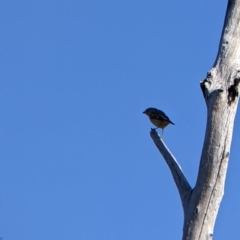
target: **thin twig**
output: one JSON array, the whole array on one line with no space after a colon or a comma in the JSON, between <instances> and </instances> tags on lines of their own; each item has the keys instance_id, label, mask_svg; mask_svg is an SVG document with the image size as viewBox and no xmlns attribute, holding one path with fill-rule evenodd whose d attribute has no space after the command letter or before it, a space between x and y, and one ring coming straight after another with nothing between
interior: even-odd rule
<instances>
[{"instance_id":1,"label":"thin twig","mask_svg":"<svg viewBox=\"0 0 240 240\"><path fill-rule=\"evenodd\" d=\"M178 189L181 198L182 204L184 211L186 210L188 203L189 198L191 194L192 189L186 178L183 173L181 168L179 164L175 158L165 144L156 131L157 130L152 129L150 133L150 135L159 151L162 155L170 169L176 185Z\"/></svg>"}]
</instances>

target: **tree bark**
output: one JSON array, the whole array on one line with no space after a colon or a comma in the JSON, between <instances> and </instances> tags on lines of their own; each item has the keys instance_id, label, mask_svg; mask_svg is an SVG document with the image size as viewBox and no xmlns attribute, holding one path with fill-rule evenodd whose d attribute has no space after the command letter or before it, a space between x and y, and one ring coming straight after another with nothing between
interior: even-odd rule
<instances>
[{"instance_id":1,"label":"tree bark","mask_svg":"<svg viewBox=\"0 0 240 240\"><path fill-rule=\"evenodd\" d=\"M205 137L196 184L192 190L182 172L180 167L174 171L172 166L176 166L176 161L173 157L170 161L166 157L166 151L170 152L163 144L160 138L156 138L156 134L154 130L151 131L151 136L156 145L170 167L171 171L181 197L184 213L183 240L208 240L213 239L214 226L219 208L224 192L224 187L231 145L234 121L236 113L238 102L240 75L240 0L229 0L226 13L225 20L216 60L211 70L207 73L207 77L200 83L207 108L207 121Z\"/></svg>"}]
</instances>

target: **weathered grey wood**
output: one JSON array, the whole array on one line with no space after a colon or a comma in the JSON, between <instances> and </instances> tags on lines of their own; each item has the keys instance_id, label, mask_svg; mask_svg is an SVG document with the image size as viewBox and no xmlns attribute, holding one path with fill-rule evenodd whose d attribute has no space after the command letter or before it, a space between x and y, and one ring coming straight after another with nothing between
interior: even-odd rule
<instances>
[{"instance_id":1,"label":"weathered grey wood","mask_svg":"<svg viewBox=\"0 0 240 240\"><path fill-rule=\"evenodd\" d=\"M197 181L190 200L187 213L185 216L183 240L207 239L213 239L214 226L219 208L224 192L224 187L232 137L233 127L238 101L238 79L240 76L240 26L240 0L229 0L226 15L217 57L213 67L208 74L206 79L201 84L207 106L207 110L208 116L204 143L200 163Z\"/></svg>"},{"instance_id":2,"label":"weathered grey wood","mask_svg":"<svg viewBox=\"0 0 240 240\"><path fill-rule=\"evenodd\" d=\"M205 137L196 184L185 202L183 196L187 188L187 182L180 168L173 157L167 157L164 148L167 149L162 141L157 141L155 134L151 132L152 138L168 164L171 170L183 203L184 215L183 240L208 240L213 239L214 226L219 208L224 192L224 187L231 145L234 121L238 104L240 75L240 0L229 0L226 13L225 20L216 60L211 70L207 73L207 77L200 84L207 107L207 121ZM178 176L181 180L177 180Z\"/></svg>"},{"instance_id":3,"label":"weathered grey wood","mask_svg":"<svg viewBox=\"0 0 240 240\"><path fill-rule=\"evenodd\" d=\"M180 166L175 158L165 144L162 139L158 134L155 129L152 129L150 133L151 136L156 146L164 158L167 164L170 169L176 185L178 189L184 211L186 211L187 210L189 198L191 194L192 189L185 176L184 175Z\"/></svg>"}]
</instances>

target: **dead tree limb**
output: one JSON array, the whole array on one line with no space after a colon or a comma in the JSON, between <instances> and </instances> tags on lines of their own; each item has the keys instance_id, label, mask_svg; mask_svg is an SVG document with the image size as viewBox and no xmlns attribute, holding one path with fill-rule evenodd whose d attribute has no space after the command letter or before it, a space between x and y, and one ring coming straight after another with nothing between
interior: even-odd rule
<instances>
[{"instance_id":1,"label":"dead tree limb","mask_svg":"<svg viewBox=\"0 0 240 240\"><path fill-rule=\"evenodd\" d=\"M175 158L165 144L162 139L158 135L156 131L157 130L152 129L150 133L151 136L156 146L160 152L163 156L171 172L180 195L181 200L184 211L188 210L187 209L189 198L191 194L192 189L186 178L183 173L181 168L179 164Z\"/></svg>"},{"instance_id":2,"label":"dead tree limb","mask_svg":"<svg viewBox=\"0 0 240 240\"><path fill-rule=\"evenodd\" d=\"M213 239L214 226L219 208L224 192L224 187L231 145L234 121L238 104L240 73L240 0L229 0L226 13L222 34L216 59L212 69L208 72L206 77L200 84L207 107L207 120L205 136L196 184L192 190L181 170L178 164L160 138L156 136L156 133L152 131L151 136L156 145L166 161L171 171L181 197L184 213L183 240L208 240Z\"/></svg>"}]
</instances>

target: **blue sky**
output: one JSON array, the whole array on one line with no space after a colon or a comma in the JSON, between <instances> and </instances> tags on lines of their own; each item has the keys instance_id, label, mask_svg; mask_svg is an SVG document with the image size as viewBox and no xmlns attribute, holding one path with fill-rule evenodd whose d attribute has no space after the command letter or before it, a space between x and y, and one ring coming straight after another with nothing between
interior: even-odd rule
<instances>
[{"instance_id":1,"label":"blue sky","mask_svg":"<svg viewBox=\"0 0 240 240\"><path fill-rule=\"evenodd\" d=\"M199 84L213 64L216 56L226 8L227 1L156 1L77 0L25 1L7 0L0 3L1 36L0 41L1 60L0 103L1 114L0 123L0 183L0 236L5 240L38 240L42 239L95 240L130 240L181 239L183 217L180 200L169 170L154 145L149 135L151 124L142 113L147 107L156 107L164 111L176 125L168 127L165 131L165 142L177 158L192 186L195 182L204 135L206 120L206 107ZM239 114L237 114L224 198L219 213L215 228L214 238L219 240L240 239L240 195L239 190L240 174L239 153L237 144L240 140L236 133L240 131Z\"/></svg>"}]
</instances>

